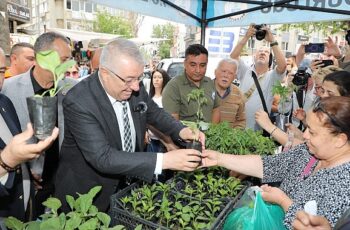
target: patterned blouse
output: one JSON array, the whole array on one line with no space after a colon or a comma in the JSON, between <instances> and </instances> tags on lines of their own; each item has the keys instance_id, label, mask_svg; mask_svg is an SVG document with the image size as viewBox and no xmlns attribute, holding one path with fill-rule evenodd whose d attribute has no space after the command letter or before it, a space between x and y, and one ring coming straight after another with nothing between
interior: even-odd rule
<instances>
[{"instance_id":1,"label":"patterned blouse","mask_svg":"<svg viewBox=\"0 0 350 230\"><path fill-rule=\"evenodd\" d=\"M291 225L296 215L296 211L304 210L304 206L306 202L313 200L317 201L317 214L326 217L333 228L340 217L350 206L350 162L331 168L318 170L318 171L307 176L301 176L305 168L312 156L308 151L306 144L301 144L291 149L287 152L272 156L262 156L263 166L263 183L278 182L282 182L280 188L291 198L293 202L286 213L284 223L288 229L292 229ZM318 162L318 160L311 168L311 172L313 172Z\"/></svg>"}]
</instances>

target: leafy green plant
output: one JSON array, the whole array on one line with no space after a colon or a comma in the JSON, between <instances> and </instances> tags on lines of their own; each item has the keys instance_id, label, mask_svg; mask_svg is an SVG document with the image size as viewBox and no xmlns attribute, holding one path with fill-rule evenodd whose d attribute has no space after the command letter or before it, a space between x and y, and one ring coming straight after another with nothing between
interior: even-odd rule
<instances>
[{"instance_id":1,"label":"leafy green plant","mask_svg":"<svg viewBox=\"0 0 350 230\"><path fill-rule=\"evenodd\" d=\"M296 88L296 86L292 83L291 83L287 86L282 85L280 81L277 81L275 85L274 84L272 88L272 92L274 95L278 95L280 96L280 100L279 102L281 105L281 111L283 114L286 113L285 108L285 104L291 94Z\"/></svg>"},{"instance_id":2,"label":"leafy green plant","mask_svg":"<svg viewBox=\"0 0 350 230\"><path fill-rule=\"evenodd\" d=\"M239 155L252 154L261 154L259 155L273 154L275 150L276 146L272 139L263 136L261 131L254 131L250 129L243 130L239 129L232 129L227 122L222 122L218 124L211 124L208 130L205 131L206 137L206 148L218 151L223 153L227 153Z\"/></svg>"},{"instance_id":3,"label":"leafy green plant","mask_svg":"<svg viewBox=\"0 0 350 230\"><path fill-rule=\"evenodd\" d=\"M197 89L193 89L187 96L188 103L189 102L192 100L196 102L197 106L196 119L196 123L198 129L199 127L199 122L203 120L203 115L202 106L207 104L207 99L205 96L205 94L204 89L200 89L196 88Z\"/></svg>"},{"instance_id":4,"label":"leafy green plant","mask_svg":"<svg viewBox=\"0 0 350 230\"><path fill-rule=\"evenodd\" d=\"M63 79L64 78L64 74L68 68L74 66L76 62L73 60L69 60L62 63L61 62L60 57L57 51L51 50L45 50L47 51L42 51L37 53L36 56L36 60L38 65L42 68L48 70L53 74L54 78L54 85L52 89L49 89L45 91L42 95L35 95L41 97L47 95L45 94L49 94L50 97L54 97L57 93L65 87L67 86L67 85L59 87L58 85L59 81Z\"/></svg>"},{"instance_id":5,"label":"leafy green plant","mask_svg":"<svg viewBox=\"0 0 350 230\"><path fill-rule=\"evenodd\" d=\"M47 230L93 230L97 229L104 230L125 230L124 226L119 225L109 228L109 226L111 219L107 214L98 211L96 207L92 204L94 196L101 190L102 186L95 186L86 194L79 194L79 196L76 200L71 196L67 195L66 200L72 211L66 214L62 213L59 214L58 210L62 205L59 199L55 198L49 198L42 204L51 210L49 211L51 212L41 215L41 221L33 221L25 223L13 217L10 217L5 220L6 227L15 230L30 230L34 229ZM141 229L141 226L137 226L139 230Z\"/></svg>"}]
</instances>

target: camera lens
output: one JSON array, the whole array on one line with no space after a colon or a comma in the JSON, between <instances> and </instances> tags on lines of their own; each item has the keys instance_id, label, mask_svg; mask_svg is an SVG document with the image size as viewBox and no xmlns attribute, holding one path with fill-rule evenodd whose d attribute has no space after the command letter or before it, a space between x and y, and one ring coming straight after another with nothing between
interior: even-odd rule
<instances>
[{"instance_id":1,"label":"camera lens","mask_svg":"<svg viewBox=\"0 0 350 230\"><path fill-rule=\"evenodd\" d=\"M256 33L255 35L257 40L259 40L259 41L264 39L266 35L266 31L264 30L262 30L263 25L255 25L254 28L256 29Z\"/></svg>"}]
</instances>

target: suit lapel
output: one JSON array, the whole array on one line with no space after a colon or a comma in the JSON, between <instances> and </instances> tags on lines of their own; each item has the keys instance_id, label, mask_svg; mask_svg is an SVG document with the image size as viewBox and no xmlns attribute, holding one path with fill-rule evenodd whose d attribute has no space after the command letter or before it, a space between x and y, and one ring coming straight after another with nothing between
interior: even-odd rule
<instances>
[{"instance_id":1,"label":"suit lapel","mask_svg":"<svg viewBox=\"0 0 350 230\"><path fill-rule=\"evenodd\" d=\"M134 109L138 104L139 101L135 95L134 96L135 92L134 92L131 97L129 101L129 105L131 112L135 129L136 135L136 145L138 149L141 149L141 147L143 144L144 138L141 133L141 125L140 120L141 122L140 116L140 112L138 112L134 111Z\"/></svg>"},{"instance_id":2,"label":"suit lapel","mask_svg":"<svg viewBox=\"0 0 350 230\"><path fill-rule=\"evenodd\" d=\"M89 77L93 78L90 85L92 93L100 110L104 119L106 124L108 124L107 127L109 130L113 135L113 139L117 140L121 140L118 143L120 148L122 147L121 138L121 136L119 130L119 126L117 120L116 114L104 89L102 86L98 76L98 71L91 76Z\"/></svg>"},{"instance_id":3,"label":"suit lapel","mask_svg":"<svg viewBox=\"0 0 350 230\"><path fill-rule=\"evenodd\" d=\"M19 133L20 133L20 128L18 125L19 122L16 123L16 119L18 121L17 115L15 112L14 108L11 108L9 102L9 98L7 102L4 96L2 96L0 100L0 112L8 127L12 134L15 135Z\"/></svg>"}]
</instances>

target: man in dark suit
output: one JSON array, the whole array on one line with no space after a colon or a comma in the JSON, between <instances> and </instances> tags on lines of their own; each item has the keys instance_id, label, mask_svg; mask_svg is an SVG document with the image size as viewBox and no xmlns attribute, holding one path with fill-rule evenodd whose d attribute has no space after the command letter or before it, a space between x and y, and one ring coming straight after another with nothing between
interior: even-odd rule
<instances>
[{"instance_id":1,"label":"man in dark suit","mask_svg":"<svg viewBox=\"0 0 350 230\"><path fill-rule=\"evenodd\" d=\"M55 194L63 203L63 211L69 211L65 199L66 194L77 197L77 193L87 193L93 186L102 185L102 191L98 194L94 203L101 212L108 209L110 196L119 189L126 176L151 182L154 174L160 174L163 169L191 171L198 167L200 160L200 151L189 149L175 150L164 154L143 152L146 124L150 124L175 140L181 139L186 140L193 139L199 134L184 126L158 107L149 96L140 82L144 67L144 62L138 47L133 43L125 39L117 39L107 44L103 49L100 60L99 70L88 78L82 81L69 91L63 102L65 122L65 134L60 154L60 161L56 177ZM204 141L204 135L200 132L200 139Z\"/></svg>"}]
</instances>

